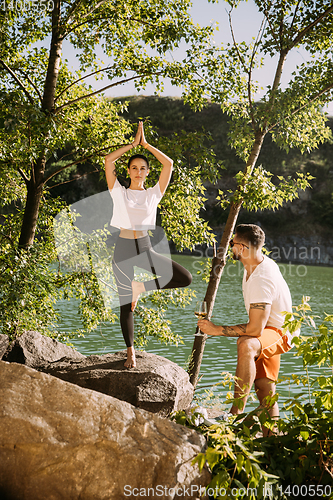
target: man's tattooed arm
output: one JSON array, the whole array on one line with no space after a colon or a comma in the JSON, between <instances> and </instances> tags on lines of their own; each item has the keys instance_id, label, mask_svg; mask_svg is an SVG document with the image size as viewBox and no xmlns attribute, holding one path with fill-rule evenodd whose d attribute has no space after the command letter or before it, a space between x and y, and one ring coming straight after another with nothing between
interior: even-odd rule
<instances>
[{"instance_id":1,"label":"man's tattooed arm","mask_svg":"<svg viewBox=\"0 0 333 500\"><path fill-rule=\"evenodd\" d=\"M250 304L249 317L249 321L247 324L243 324L231 326L219 326L212 323L211 321L203 319L198 321L198 325L201 331L205 334L215 336L238 337L242 336L259 337L266 325L270 313L271 305L266 303L254 303Z\"/></svg>"},{"instance_id":2,"label":"man's tattooed arm","mask_svg":"<svg viewBox=\"0 0 333 500\"><path fill-rule=\"evenodd\" d=\"M246 335L246 332L247 324L240 324L242 325L228 326L221 326L222 332L221 336L234 337L238 337L242 335Z\"/></svg>"},{"instance_id":3,"label":"man's tattooed arm","mask_svg":"<svg viewBox=\"0 0 333 500\"><path fill-rule=\"evenodd\" d=\"M244 335L255 336L259 336L266 323L266 313L269 313L268 308L270 305L266 303L251 303L250 306L250 323L246 324L231 326L224 326L220 327L222 331L221 335L229 337L238 337ZM263 322L254 321L254 328L251 322L251 318L255 313L257 317L259 312L260 319L263 316ZM259 326L259 332L257 330Z\"/></svg>"},{"instance_id":4,"label":"man's tattooed arm","mask_svg":"<svg viewBox=\"0 0 333 500\"><path fill-rule=\"evenodd\" d=\"M251 303L250 305L250 309L265 310L268 305L267 303Z\"/></svg>"}]
</instances>

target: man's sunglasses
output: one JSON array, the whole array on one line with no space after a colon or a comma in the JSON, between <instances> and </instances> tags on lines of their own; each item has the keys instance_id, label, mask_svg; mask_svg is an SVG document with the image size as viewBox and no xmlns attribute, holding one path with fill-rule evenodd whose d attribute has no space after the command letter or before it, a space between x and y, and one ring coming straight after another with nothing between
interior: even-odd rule
<instances>
[{"instance_id":1,"label":"man's sunglasses","mask_svg":"<svg viewBox=\"0 0 333 500\"><path fill-rule=\"evenodd\" d=\"M229 245L230 243L230 247L233 248L234 245L241 245L248 249L249 249L249 247L243 243L236 242L235 243L233 239L231 239Z\"/></svg>"}]
</instances>

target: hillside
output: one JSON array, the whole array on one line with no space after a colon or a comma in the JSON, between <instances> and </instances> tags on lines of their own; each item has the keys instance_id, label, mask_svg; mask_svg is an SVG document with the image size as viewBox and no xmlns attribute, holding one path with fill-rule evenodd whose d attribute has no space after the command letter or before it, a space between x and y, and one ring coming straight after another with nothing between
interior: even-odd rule
<instances>
[{"instance_id":1,"label":"hillside","mask_svg":"<svg viewBox=\"0 0 333 500\"><path fill-rule=\"evenodd\" d=\"M275 239L280 234L301 237L319 237L333 241L333 143L325 143L312 152L303 155L297 150L292 150L288 153L279 149L268 136L265 140L257 165L262 164L265 169L276 175L292 175L295 171L310 172L314 178L311 182L312 188L300 193L300 198L286 205L278 211L252 212L241 211L238 222L249 222L260 223L268 235ZM235 187L234 175L244 168L244 164L234 153L227 141L228 119L222 112L218 105L210 104L200 112L195 112L178 98L162 98L154 96L134 96L115 100L129 103L123 117L134 123L143 117L148 118L159 134L168 136L179 131L191 132L204 129L212 135L212 146L218 159L223 163L225 169L221 171L221 177L217 185L206 184L208 201L203 215L217 231L221 230L228 214L217 205L216 198L219 189L225 190ZM66 182L50 190L54 196L59 196L71 203L106 189L106 183L92 165L86 164L77 166L62 174L61 178L54 179L54 184ZM327 123L333 130L333 118Z\"/></svg>"},{"instance_id":2,"label":"hillside","mask_svg":"<svg viewBox=\"0 0 333 500\"><path fill-rule=\"evenodd\" d=\"M300 198L292 203L288 203L281 209L275 212L271 211L248 213L243 210L240 215L239 222L260 222L268 234L273 236L282 230L284 234L291 234L297 236L321 235L325 234L329 239L333 239L333 143L325 143L313 152L302 155L298 150L282 151L273 143L270 137L266 137L257 165L262 164L265 169L276 175L292 175L295 171L308 172L315 178L311 181L312 188L300 194ZM216 196L219 189L228 189L235 185L233 177L238 171L243 169L244 165L227 143L228 117L222 113L219 106L215 104L210 104L200 112L195 112L178 98L163 98L152 96L146 97L140 96L117 99L128 102L128 112L123 115L131 121L136 122L142 117L148 117L160 135L170 135L174 132L186 131L190 132L204 128L211 133L213 140L213 148L218 159L222 161L225 167L217 186L207 184L207 209L204 215L217 230L226 221L227 213L221 210L216 203ZM333 119L329 119L328 125L333 129Z\"/></svg>"}]
</instances>

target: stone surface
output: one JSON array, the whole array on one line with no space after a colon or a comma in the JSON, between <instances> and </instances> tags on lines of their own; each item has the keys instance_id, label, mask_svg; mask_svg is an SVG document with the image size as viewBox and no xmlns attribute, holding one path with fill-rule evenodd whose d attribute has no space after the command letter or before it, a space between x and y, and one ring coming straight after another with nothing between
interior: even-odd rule
<instances>
[{"instance_id":1,"label":"stone surface","mask_svg":"<svg viewBox=\"0 0 333 500\"><path fill-rule=\"evenodd\" d=\"M85 356L66 345L48 337L42 335L35 331L26 331L12 343L9 350L3 357L4 361L19 363L35 368L50 361L54 361L66 358L75 360L84 359Z\"/></svg>"},{"instance_id":2,"label":"stone surface","mask_svg":"<svg viewBox=\"0 0 333 500\"><path fill-rule=\"evenodd\" d=\"M93 355L74 362L66 360L50 363L39 368L39 370L83 387L95 390L128 402L137 407L165 416L169 415L171 411L187 408L192 402L194 390L187 373L176 364L160 356L144 352L136 351L137 367L129 370L124 367L124 362L126 358L126 351L98 356Z\"/></svg>"},{"instance_id":3,"label":"stone surface","mask_svg":"<svg viewBox=\"0 0 333 500\"><path fill-rule=\"evenodd\" d=\"M79 387L23 365L0 361L1 396L0 417L0 499L5 500L118 500L148 496L152 498L175 499L198 498L197 490L210 482L210 473L204 469L200 474L197 466L191 466L192 459L205 448L204 438L196 432L106 395Z\"/></svg>"},{"instance_id":4,"label":"stone surface","mask_svg":"<svg viewBox=\"0 0 333 500\"><path fill-rule=\"evenodd\" d=\"M7 335L1 334L0 335L0 360L2 359L8 348L9 344L9 339Z\"/></svg>"}]
</instances>

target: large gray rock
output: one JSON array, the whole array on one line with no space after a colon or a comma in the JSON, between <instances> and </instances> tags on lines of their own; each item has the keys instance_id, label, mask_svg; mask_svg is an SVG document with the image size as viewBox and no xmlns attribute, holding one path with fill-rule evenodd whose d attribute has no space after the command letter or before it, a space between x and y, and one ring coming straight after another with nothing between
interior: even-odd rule
<instances>
[{"instance_id":1,"label":"large gray rock","mask_svg":"<svg viewBox=\"0 0 333 500\"><path fill-rule=\"evenodd\" d=\"M166 417L170 412L189 407L193 398L194 389L185 370L163 357L144 352L136 352L137 368L128 370L123 366L126 358L126 351L116 353L99 356L92 355L77 361L69 361L65 359L39 367L39 370L86 388L92 389L125 401L139 408L145 409Z\"/></svg>"},{"instance_id":2,"label":"large gray rock","mask_svg":"<svg viewBox=\"0 0 333 500\"><path fill-rule=\"evenodd\" d=\"M3 357L4 361L14 362L24 364L31 367L36 368L41 365L49 362L59 360L63 358L67 358L75 360L84 359L85 356L66 345L39 333L35 331L26 331L13 342L7 352Z\"/></svg>"},{"instance_id":3,"label":"large gray rock","mask_svg":"<svg viewBox=\"0 0 333 500\"><path fill-rule=\"evenodd\" d=\"M7 335L1 334L0 335L0 360L2 359L8 348L9 344L9 339Z\"/></svg>"},{"instance_id":4,"label":"large gray rock","mask_svg":"<svg viewBox=\"0 0 333 500\"><path fill-rule=\"evenodd\" d=\"M170 499L189 499L198 497L198 490L210 481L210 474L204 468L201 474L196 466L191 465L193 458L206 447L204 438L196 432L106 395L71 384L23 365L0 361L0 464L0 496L2 500L120 500L126 498L143 497Z\"/></svg>"}]
</instances>

